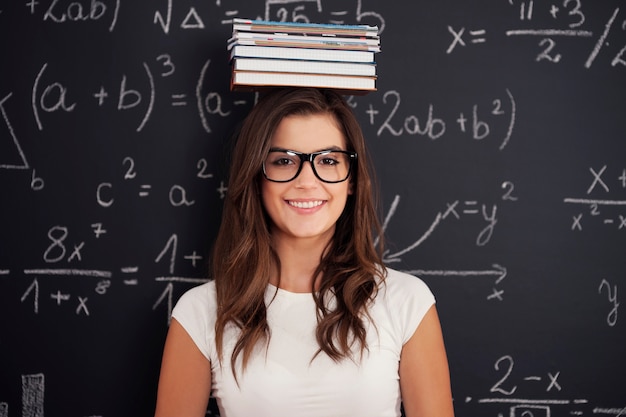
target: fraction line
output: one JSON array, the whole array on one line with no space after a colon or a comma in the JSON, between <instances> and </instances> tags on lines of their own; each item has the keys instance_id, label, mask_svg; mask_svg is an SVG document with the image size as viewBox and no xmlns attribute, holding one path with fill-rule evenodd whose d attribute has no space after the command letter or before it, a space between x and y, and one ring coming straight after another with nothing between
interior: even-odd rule
<instances>
[{"instance_id":1,"label":"fraction line","mask_svg":"<svg viewBox=\"0 0 626 417\"><path fill-rule=\"evenodd\" d=\"M589 31L579 30L568 30L546 29L535 30L529 29L522 29L518 30L512 30L506 31L506 35L509 36L530 35L533 36L560 36L583 37L589 37L593 36L593 32Z\"/></svg>"},{"instance_id":2,"label":"fraction line","mask_svg":"<svg viewBox=\"0 0 626 417\"><path fill-rule=\"evenodd\" d=\"M80 276L101 277L108 278L112 277L112 272L108 271L96 270L70 269L27 269L23 272L28 275L55 275L76 276Z\"/></svg>"},{"instance_id":3,"label":"fraction line","mask_svg":"<svg viewBox=\"0 0 626 417\"><path fill-rule=\"evenodd\" d=\"M626 200L607 200L593 199L571 198L564 198L564 203L581 204L585 204L608 205L626 205Z\"/></svg>"}]
</instances>

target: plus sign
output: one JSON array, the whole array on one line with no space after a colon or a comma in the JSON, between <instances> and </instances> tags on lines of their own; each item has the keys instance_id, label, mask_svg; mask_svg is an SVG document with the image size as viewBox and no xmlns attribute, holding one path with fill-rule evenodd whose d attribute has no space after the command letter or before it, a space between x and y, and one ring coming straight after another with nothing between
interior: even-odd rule
<instances>
[{"instance_id":1,"label":"plus sign","mask_svg":"<svg viewBox=\"0 0 626 417\"><path fill-rule=\"evenodd\" d=\"M194 252L190 255L184 256L185 259L191 260L193 268L194 267L196 267L196 262L197 260L201 260L202 258L201 256L197 255L196 251L192 251Z\"/></svg>"},{"instance_id":2,"label":"plus sign","mask_svg":"<svg viewBox=\"0 0 626 417\"><path fill-rule=\"evenodd\" d=\"M365 111L369 116L371 126L372 125L374 124L374 120L375 116L379 113L379 111L374 109L371 103L369 105L369 109Z\"/></svg>"},{"instance_id":3,"label":"plus sign","mask_svg":"<svg viewBox=\"0 0 626 417\"><path fill-rule=\"evenodd\" d=\"M220 187L216 190L220 193L220 197L222 200L225 196L225 194L228 189L229 188L225 187L223 181L220 182Z\"/></svg>"},{"instance_id":4,"label":"plus sign","mask_svg":"<svg viewBox=\"0 0 626 417\"><path fill-rule=\"evenodd\" d=\"M59 289L56 294L51 294L51 298L56 300L57 301L57 305L61 305L61 302L64 301L68 301L70 297L70 295L68 294L62 294Z\"/></svg>"},{"instance_id":5,"label":"plus sign","mask_svg":"<svg viewBox=\"0 0 626 417\"><path fill-rule=\"evenodd\" d=\"M108 94L102 85L99 92L94 94L94 98L98 99L98 105L101 106L103 105L104 101L108 96Z\"/></svg>"},{"instance_id":6,"label":"plus sign","mask_svg":"<svg viewBox=\"0 0 626 417\"><path fill-rule=\"evenodd\" d=\"M465 129L465 124L467 120L464 115L463 113L460 113L459 117L457 120L457 122L460 126L461 131L464 132L465 132L466 128Z\"/></svg>"},{"instance_id":7,"label":"plus sign","mask_svg":"<svg viewBox=\"0 0 626 417\"><path fill-rule=\"evenodd\" d=\"M622 173L618 178L619 181L620 179L622 186L622 188L626 188L626 170L625 168L622 172Z\"/></svg>"},{"instance_id":8,"label":"plus sign","mask_svg":"<svg viewBox=\"0 0 626 417\"><path fill-rule=\"evenodd\" d=\"M31 15L32 13L33 15L35 11L35 7L40 3L34 0L32 0L28 2L27 1L26 6L30 8Z\"/></svg>"}]
</instances>

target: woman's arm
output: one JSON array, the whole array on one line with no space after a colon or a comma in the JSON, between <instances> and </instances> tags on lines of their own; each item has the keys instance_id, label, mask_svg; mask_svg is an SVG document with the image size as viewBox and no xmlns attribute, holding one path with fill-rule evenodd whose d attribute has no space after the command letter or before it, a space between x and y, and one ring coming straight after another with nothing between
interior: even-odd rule
<instances>
[{"instance_id":1,"label":"woman's arm","mask_svg":"<svg viewBox=\"0 0 626 417\"><path fill-rule=\"evenodd\" d=\"M202 354L189 335L176 320L172 319L165 344L159 381L155 417L205 417L211 389L211 365L209 360Z\"/></svg>"},{"instance_id":2,"label":"woman's arm","mask_svg":"<svg viewBox=\"0 0 626 417\"><path fill-rule=\"evenodd\" d=\"M403 347L400 362L400 385L404 410L407 417L454 417L448 363L440 323L434 304L426 314L413 335Z\"/></svg>"}]
</instances>

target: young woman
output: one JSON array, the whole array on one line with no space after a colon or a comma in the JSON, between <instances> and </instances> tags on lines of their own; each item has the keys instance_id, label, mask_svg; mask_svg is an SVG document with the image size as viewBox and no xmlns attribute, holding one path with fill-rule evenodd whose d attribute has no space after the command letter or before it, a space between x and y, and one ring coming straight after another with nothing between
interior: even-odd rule
<instances>
[{"instance_id":1,"label":"young woman","mask_svg":"<svg viewBox=\"0 0 626 417\"><path fill-rule=\"evenodd\" d=\"M204 417L210 393L217 399L221 417L333 416L358 417L400 416L402 403L406 417L452 417L453 411L448 365L433 295L420 279L385 267L381 259L381 244L374 241L381 234L372 193L372 179L363 134L348 104L337 92L314 89L276 89L259 100L243 124L234 149L224 214L212 256L212 280L185 293L175 307L164 350L156 410L156 417Z\"/></svg>"}]
</instances>

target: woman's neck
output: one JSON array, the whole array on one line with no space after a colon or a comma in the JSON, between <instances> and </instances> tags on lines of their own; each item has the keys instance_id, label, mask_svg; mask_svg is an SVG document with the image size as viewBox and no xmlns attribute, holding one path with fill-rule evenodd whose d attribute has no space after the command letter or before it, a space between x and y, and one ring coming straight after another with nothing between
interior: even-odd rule
<instances>
[{"instance_id":1,"label":"woman's neck","mask_svg":"<svg viewBox=\"0 0 626 417\"><path fill-rule=\"evenodd\" d=\"M278 282L279 278L278 271L270 278L270 282L274 285L287 291L304 293L311 292L312 288L316 290L318 286L313 287L313 281L320 278L314 275L320 263L322 255L327 246L327 242L316 239L307 240L303 239L278 239L274 243L277 254L280 260L280 282Z\"/></svg>"}]
</instances>

